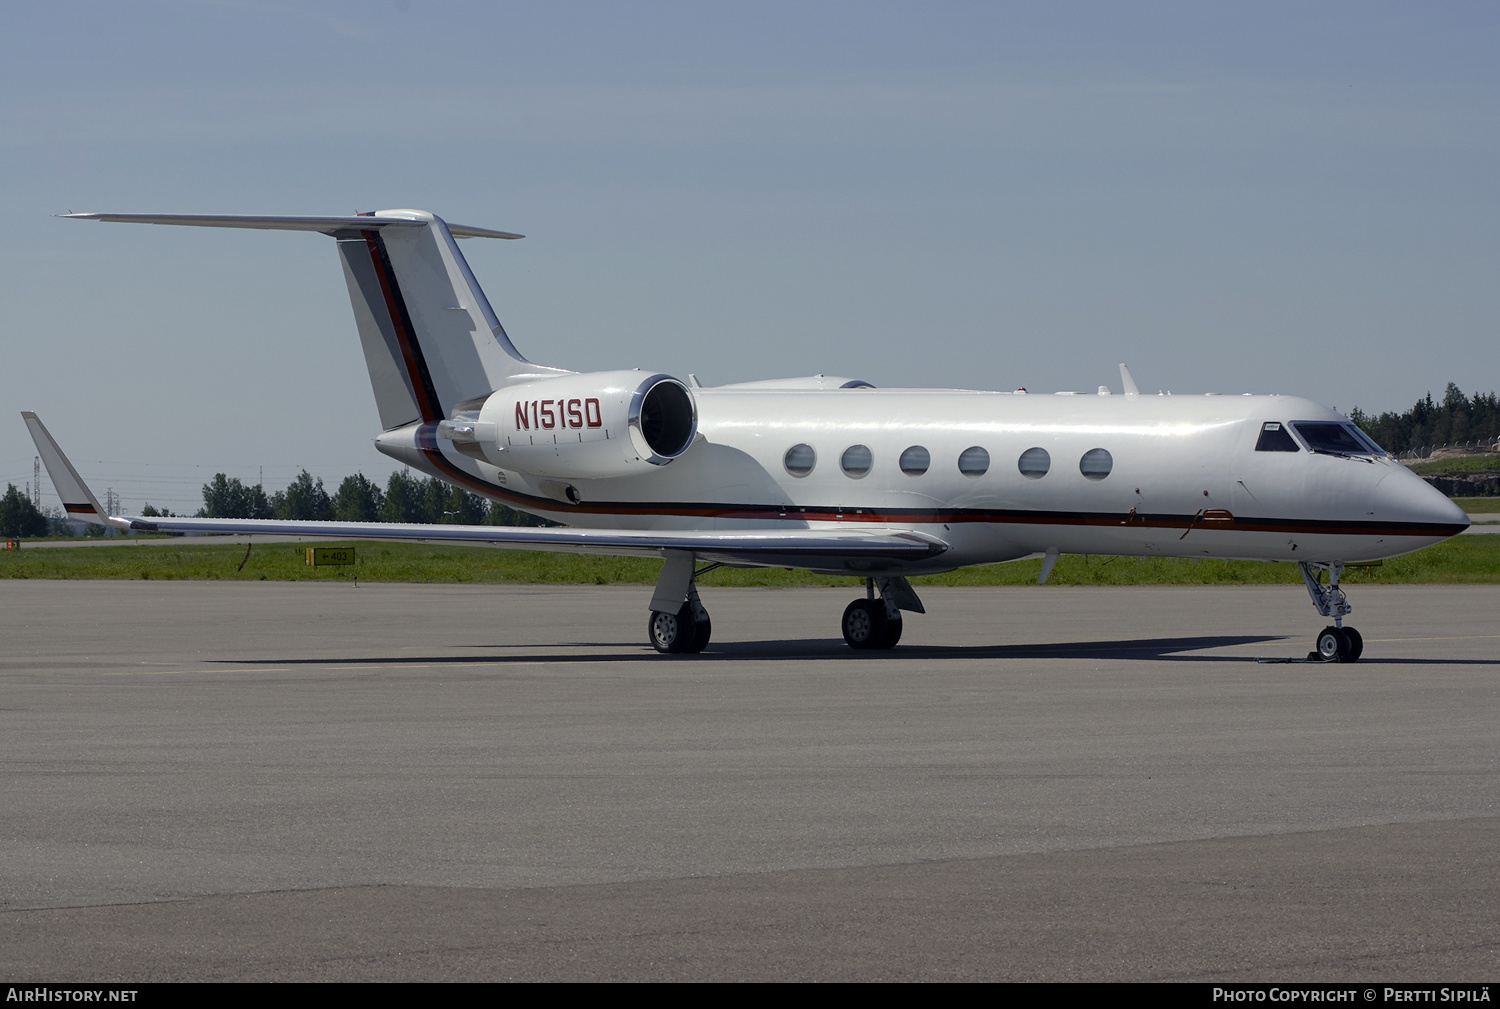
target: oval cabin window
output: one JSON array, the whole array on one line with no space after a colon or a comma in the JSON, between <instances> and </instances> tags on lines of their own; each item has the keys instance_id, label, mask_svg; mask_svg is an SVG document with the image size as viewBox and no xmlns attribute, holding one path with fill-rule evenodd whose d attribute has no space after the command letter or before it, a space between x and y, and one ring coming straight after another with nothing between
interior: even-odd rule
<instances>
[{"instance_id":1,"label":"oval cabin window","mask_svg":"<svg viewBox=\"0 0 1500 1009\"><path fill-rule=\"evenodd\" d=\"M963 451L960 455L958 461L958 468L963 475L974 478L984 475L988 470L990 463L990 456L986 449L978 446L973 446Z\"/></svg>"},{"instance_id":2,"label":"oval cabin window","mask_svg":"<svg viewBox=\"0 0 1500 1009\"><path fill-rule=\"evenodd\" d=\"M1092 480L1101 480L1108 476L1112 470L1113 461L1110 452L1101 448L1097 448L1088 451L1082 457L1080 463L1080 470L1083 476Z\"/></svg>"},{"instance_id":3,"label":"oval cabin window","mask_svg":"<svg viewBox=\"0 0 1500 1009\"><path fill-rule=\"evenodd\" d=\"M868 474L872 467L872 452L866 445L853 445L846 449L841 457L840 464L843 471L846 475L856 478L862 477Z\"/></svg>"},{"instance_id":4,"label":"oval cabin window","mask_svg":"<svg viewBox=\"0 0 1500 1009\"><path fill-rule=\"evenodd\" d=\"M1018 461L1018 469L1023 476L1033 479L1037 479L1046 475L1050 469L1050 455L1045 449L1038 447L1033 447L1022 453Z\"/></svg>"},{"instance_id":5,"label":"oval cabin window","mask_svg":"<svg viewBox=\"0 0 1500 1009\"><path fill-rule=\"evenodd\" d=\"M899 458L899 466L902 472L909 476L919 476L925 474L929 468L931 460L929 451L923 446L912 446L905 450Z\"/></svg>"},{"instance_id":6,"label":"oval cabin window","mask_svg":"<svg viewBox=\"0 0 1500 1009\"><path fill-rule=\"evenodd\" d=\"M812 447L806 444L798 444L789 449L786 453L784 459L784 466L791 475L798 477L804 477L812 471L816 463L816 454Z\"/></svg>"}]
</instances>

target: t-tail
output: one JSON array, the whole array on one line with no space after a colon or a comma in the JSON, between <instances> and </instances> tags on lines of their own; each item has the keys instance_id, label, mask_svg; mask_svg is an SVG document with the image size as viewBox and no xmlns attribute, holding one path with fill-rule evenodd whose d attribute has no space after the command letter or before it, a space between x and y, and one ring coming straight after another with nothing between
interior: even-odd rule
<instances>
[{"instance_id":1,"label":"t-tail","mask_svg":"<svg viewBox=\"0 0 1500 1009\"><path fill-rule=\"evenodd\" d=\"M568 372L531 364L515 349L454 240L472 237L519 239L519 234L448 224L432 213L414 210L388 210L346 217L268 217L79 213L65 217L116 222L320 232L336 239L383 431L418 423L434 424L451 416L456 409L506 385Z\"/></svg>"}]
</instances>

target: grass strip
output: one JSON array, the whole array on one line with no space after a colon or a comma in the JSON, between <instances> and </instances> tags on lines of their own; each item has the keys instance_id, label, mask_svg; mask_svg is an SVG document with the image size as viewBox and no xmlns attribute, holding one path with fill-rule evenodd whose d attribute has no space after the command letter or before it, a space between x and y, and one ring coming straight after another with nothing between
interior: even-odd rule
<instances>
[{"instance_id":1,"label":"grass strip","mask_svg":"<svg viewBox=\"0 0 1500 1009\"><path fill-rule=\"evenodd\" d=\"M1489 514L1500 512L1500 497L1460 497L1452 499L1456 505L1470 515Z\"/></svg>"},{"instance_id":2,"label":"grass strip","mask_svg":"<svg viewBox=\"0 0 1500 1009\"><path fill-rule=\"evenodd\" d=\"M1433 459L1405 463L1411 471L1420 475L1467 475L1500 471L1500 455L1492 454Z\"/></svg>"},{"instance_id":3,"label":"grass strip","mask_svg":"<svg viewBox=\"0 0 1500 1009\"><path fill-rule=\"evenodd\" d=\"M243 570L236 570L245 556L244 545L195 543L180 539L151 545L8 551L0 553L0 578L138 580L351 581L466 584L654 584L662 564L656 560L422 544L360 542L351 544L357 551L357 564L342 568L306 566L304 544L257 544ZM1048 584L1108 585L1301 584L1299 569L1290 563L1064 555L1057 564ZM1500 583L1500 535L1465 536L1370 567L1348 569L1346 584ZM916 585L979 586L1034 584L1040 572L1041 559L968 568L914 579ZM850 585L854 576L823 576L800 571L719 568L701 579L704 586L771 586Z\"/></svg>"}]
</instances>

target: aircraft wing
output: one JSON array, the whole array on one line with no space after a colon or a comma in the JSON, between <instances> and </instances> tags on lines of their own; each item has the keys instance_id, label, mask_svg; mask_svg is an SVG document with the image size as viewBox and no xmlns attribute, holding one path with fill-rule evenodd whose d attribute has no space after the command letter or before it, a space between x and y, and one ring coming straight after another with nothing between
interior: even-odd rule
<instances>
[{"instance_id":1,"label":"aircraft wing","mask_svg":"<svg viewBox=\"0 0 1500 1009\"><path fill-rule=\"evenodd\" d=\"M947 543L914 530L888 529L684 530L626 530L423 524L115 516L107 515L35 413L22 414L69 516L120 529L149 532L291 536L343 540L355 539L477 545L514 549L664 558L670 553L691 553L701 560L743 565L795 567L846 574L924 561L947 551Z\"/></svg>"}]
</instances>

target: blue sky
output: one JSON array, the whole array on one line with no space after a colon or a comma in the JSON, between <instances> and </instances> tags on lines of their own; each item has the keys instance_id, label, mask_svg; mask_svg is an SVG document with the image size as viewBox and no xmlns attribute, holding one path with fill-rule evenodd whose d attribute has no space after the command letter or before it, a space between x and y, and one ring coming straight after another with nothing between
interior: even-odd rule
<instances>
[{"instance_id":1,"label":"blue sky","mask_svg":"<svg viewBox=\"0 0 1500 1009\"><path fill-rule=\"evenodd\" d=\"M116 488L127 506L198 507L200 486L219 470L278 489L302 466L332 483L357 470L381 479L392 467L369 444L378 428L333 243L322 236L140 227L54 220L65 211L318 214L417 206L458 222L527 233L524 242L465 242L464 250L516 344L534 361L582 370L641 366L718 383L825 371L892 385L1095 390L1127 360L1143 390L1295 393L1348 410L1402 409L1452 379L1468 392L1498 387L1500 10L1491 4L911 3L279 3L146 1L8 7L0 40L0 174L7 224L0 246L5 305L0 480L25 484L34 453L17 412L37 409L91 482Z\"/></svg>"}]
</instances>

